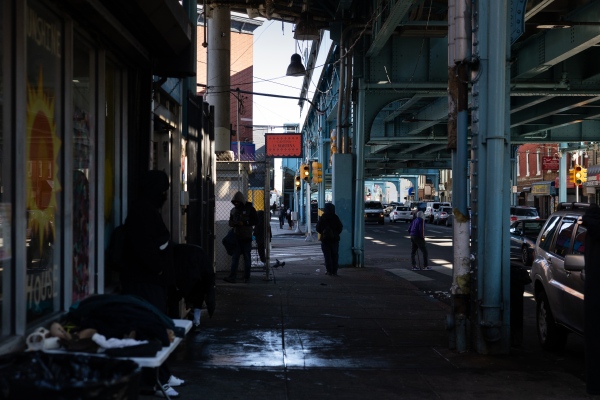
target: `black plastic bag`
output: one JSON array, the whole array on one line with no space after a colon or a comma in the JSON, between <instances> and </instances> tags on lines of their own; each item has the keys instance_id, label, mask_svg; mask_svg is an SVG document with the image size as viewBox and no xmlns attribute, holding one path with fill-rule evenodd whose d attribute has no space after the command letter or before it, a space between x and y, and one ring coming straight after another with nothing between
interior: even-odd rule
<instances>
[{"instance_id":1,"label":"black plastic bag","mask_svg":"<svg viewBox=\"0 0 600 400\"><path fill-rule=\"evenodd\" d=\"M236 236L234 232L234 229L230 229L226 236L222 239L222 243L225 247L226 251L229 256L233 255L238 244Z\"/></svg>"},{"instance_id":2,"label":"black plastic bag","mask_svg":"<svg viewBox=\"0 0 600 400\"><path fill-rule=\"evenodd\" d=\"M0 399L6 400L29 399L60 400L89 400L96 399L129 400L138 399L141 369L134 361L87 355L46 353L41 351L32 351L7 355L0 358Z\"/></svg>"}]
</instances>

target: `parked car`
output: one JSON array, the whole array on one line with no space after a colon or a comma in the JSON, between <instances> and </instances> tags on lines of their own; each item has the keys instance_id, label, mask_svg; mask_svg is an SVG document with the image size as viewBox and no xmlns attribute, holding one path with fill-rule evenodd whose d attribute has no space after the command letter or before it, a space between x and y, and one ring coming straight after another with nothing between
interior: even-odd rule
<instances>
[{"instance_id":1,"label":"parked car","mask_svg":"<svg viewBox=\"0 0 600 400\"><path fill-rule=\"evenodd\" d=\"M384 219L383 206L381 202L377 201L366 201L365 203L364 218L365 222L376 222L380 224L384 224Z\"/></svg>"},{"instance_id":2,"label":"parked car","mask_svg":"<svg viewBox=\"0 0 600 400\"><path fill-rule=\"evenodd\" d=\"M451 206L442 206L436 211L434 211L433 218L433 223L436 224L445 224L452 214L453 210Z\"/></svg>"},{"instance_id":3,"label":"parked car","mask_svg":"<svg viewBox=\"0 0 600 400\"><path fill-rule=\"evenodd\" d=\"M538 212L536 208L527 206L510 206L510 221L513 222L522 219L540 218Z\"/></svg>"},{"instance_id":4,"label":"parked car","mask_svg":"<svg viewBox=\"0 0 600 400\"><path fill-rule=\"evenodd\" d=\"M583 334L584 320L584 257L586 228L578 223L586 210L591 205L584 203L559 203L557 211L549 217L537 238L535 248L535 254L530 273L536 304L537 335L543 348L547 350L561 350L566 344L568 334L572 332Z\"/></svg>"},{"instance_id":5,"label":"parked car","mask_svg":"<svg viewBox=\"0 0 600 400\"><path fill-rule=\"evenodd\" d=\"M425 221L431 223L433 222L434 214L440 207L445 206L451 206L451 203L447 202L427 202L426 204L426 208L424 212L424 217Z\"/></svg>"},{"instance_id":6,"label":"parked car","mask_svg":"<svg viewBox=\"0 0 600 400\"><path fill-rule=\"evenodd\" d=\"M538 235L546 221L545 219L522 219L512 223L509 229L510 233L510 254L511 258L520 259L524 266L531 266L533 261L535 245Z\"/></svg>"},{"instance_id":7,"label":"parked car","mask_svg":"<svg viewBox=\"0 0 600 400\"><path fill-rule=\"evenodd\" d=\"M397 221L403 221L408 222L412 221L413 217L412 213L409 207L407 206L396 206L392 211L389 216L390 220L390 222L394 223Z\"/></svg>"},{"instance_id":8,"label":"parked car","mask_svg":"<svg viewBox=\"0 0 600 400\"><path fill-rule=\"evenodd\" d=\"M393 202L387 205L383 204L384 210L384 214L385 216L389 216L396 206L400 205L400 204L396 202Z\"/></svg>"}]
</instances>

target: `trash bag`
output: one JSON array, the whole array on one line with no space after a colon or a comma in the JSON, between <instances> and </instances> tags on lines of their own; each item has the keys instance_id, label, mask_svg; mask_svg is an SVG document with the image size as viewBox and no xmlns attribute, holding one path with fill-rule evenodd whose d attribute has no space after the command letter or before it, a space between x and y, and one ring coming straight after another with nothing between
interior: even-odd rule
<instances>
[{"instance_id":1,"label":"trash bag","mask_svg":"<svg viewBox=\"0 0 600 400\"><path fill-rule=\"evenodd\" d=\"M224 246L228 255L233 255L238 245L236 235L235 237L234 229L230 229L227 234L222 240L222 243Z\"/></svg>"},{"instance_id":2,"label":"trash bag","mask_svg":"<svg viewBox=\"0 0 600 400\"><path fill-rule=\"evenodd\" d=\"M138 399L141 369L134 361L114 359L90 355L47 353L40 351L32 351L7 355L0 358L0 399L5 400L30 399L59 400L90 400L94 399L133 400Z\"/></svg>"}]
</instances>

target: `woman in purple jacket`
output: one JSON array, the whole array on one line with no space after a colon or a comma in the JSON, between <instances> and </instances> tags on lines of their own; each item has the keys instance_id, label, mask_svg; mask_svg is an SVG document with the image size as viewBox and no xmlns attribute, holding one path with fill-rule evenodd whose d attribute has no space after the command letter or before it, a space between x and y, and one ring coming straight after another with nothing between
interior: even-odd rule
<instances>
[{"instance_id":1,"label":"woman in purple jacket","mask_svg":"<svg viewBox=\"0 0 600 400\"><path fill-rule=\"evenodd\" d=\"M421 270L417 266L416 259L417 251L420 249L423 255L424 262L422 270L431 270L431 267L428 266L428 254L426 246L425 239L424 231L425 223L423 217L423 212L419 211L416 216L411 223L408 230L411 240L412 247L411 254L412 270Z\"/></svg>"}]
</instances>

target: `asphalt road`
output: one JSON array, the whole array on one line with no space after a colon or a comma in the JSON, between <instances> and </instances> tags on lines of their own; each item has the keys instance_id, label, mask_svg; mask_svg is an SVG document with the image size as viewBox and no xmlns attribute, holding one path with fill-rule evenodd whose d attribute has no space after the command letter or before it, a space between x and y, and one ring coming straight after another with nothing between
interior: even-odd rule
<instances>
[{"instance_id":1,"label":"asphalt road","mask_svg":"<svg viewBox=\"0 0 600 400\"><path fill-rule=\"evenodd\" d=\"M432 271L412 271L410 257L411 248L408 233L408 223L400 222L390 223L387 216L383 225L372 223L365 225L365 240L364 244L365 266L381 268L410 282L419 290L444 303L451 307L451 295L453 251L452 243L453 233L452 227L433 225L426 225L427 245ZM575 334L569 335L568 343L564 351L553 353L542 351L537 337L536 324L536 306L529 284L524 289L523 328L523 343L512 351L522 352L526 355L533 353L543 353L542 357L549 363L556 363L580 379L584 380L584 349L583 338ZM291 235L284 238L289 244L284 242L272 249L272 259L276 257L290 261L297 260L308 260L315 265L315 271L324 270L323 258L318 241L307 242L303 236ZM515 259L511 262L521 266L519 259Z\"/></svg>"},{"instance_id":2,"label":"asphalt road","mask_svg":"<svg viewBox=\"0 0 600 400\"><path fill-rule=\"evenodd\" d=\"M451 306L451 295L453 250L452 243L453 227L426 224L427 245L432 271L412 271L410 259L410 241L407 230L408 223L400 222L392 223L386 218L385 225L371 224L365 224L365 265L371 267L380 267L409 281L421 291ZM584 346L582 337L571 333L565 351L555 353L545 352L544 356L551 363L560 363L567 371L584 380ZM523 326L523 342L518 351L529 352L544 352L539 345L536 328L536 307L530 285L526 285L524 289ZM514 259L510 261L515 265L522 266L520 260Z\"/></svg>"}]
</instances>

